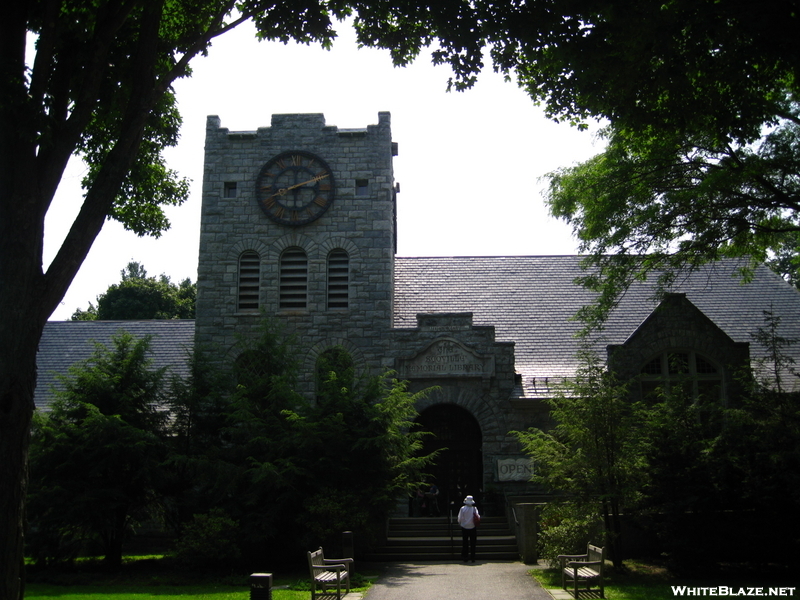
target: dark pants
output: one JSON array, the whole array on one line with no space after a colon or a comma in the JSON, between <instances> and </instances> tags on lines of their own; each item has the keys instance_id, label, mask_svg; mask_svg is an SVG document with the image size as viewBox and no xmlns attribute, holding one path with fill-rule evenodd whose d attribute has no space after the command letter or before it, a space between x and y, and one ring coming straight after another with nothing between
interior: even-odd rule
<instances>
[{"instance_id":1,"label":"dark pants","mask_svg":"<svg viewBox=\"0 0 800 600\"><path fill-rule=\"evenodd\" d=\"M477 540L477 528L467 529L462 527L462 560L466 561L468 558L473 561L475 560L475 556Z\"/></svg>"}]
</instances>

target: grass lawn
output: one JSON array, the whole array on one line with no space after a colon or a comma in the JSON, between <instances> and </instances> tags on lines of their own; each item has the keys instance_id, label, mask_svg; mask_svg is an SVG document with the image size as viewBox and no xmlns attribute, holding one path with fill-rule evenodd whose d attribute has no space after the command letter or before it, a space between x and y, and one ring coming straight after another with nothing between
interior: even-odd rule
<instances>
[{"instance_id":1,"label":"grass lawn","mask_svg":"<svg viewBox=\"0 0 800 600\"><path fill-rule=\"evenodd\" d=\"M234 586L219 584L191 585L152 585L131 583L127 584L115 584L109 583L93 585L59 585L32 583L27 586L25 598L29 600L50 600L57 598L64 600L178 600L250 600L250 590L246 585ZM310 592L306 590L273 589L272 600L308 600Z\"/></svg>"},{"instance_id":2,"label":"grass lawn","mask_svg":"<svg viewBox=\"0 0 800 600\"><path fill-rule=\"evenodd\" d=\"M56 598L75 600L98 600L109 598L116 600L166 600L194 598L198 600L247 600L249 596L249 589L243 587L237 588L208 585L204 586L171 586L121 585L105 584L85 586L70 586L33 583L27 586L25 596L27 600L46 600ZM273 600L294 600L300 596L279 596L273 592Z\"/></svg>"},{"instance_id":3,"label":"grass lawn","mask_svg":"<svg viewBox=\"0 0 800 600\"><path fill-rule=\"evenodd\" d=\"M143 557L126 557L122 570L117 572L108 572L98 562L90 560L69 570L39 573L31 573L26 588L26 600L126 600L250 600L250 589L247 575L216 576L173 571L164 565L159 556ZM273 600L309 600L310 590L307 573L302 571L273 575ZM353 590L367 590L369 581L357 573L354 577Z\"/></svg>"},{"instance_id":4,"label":"grass lawn","mask_svg":"<svg viewBox=\"0 0 800 600\"><path fill-rule=\"evenodd\" d=\"M25 598L29 600L50 600L54 598L65 600L178 600L250 600L249 588L226 588L211 586L135 586L135 590L117 586L60 586L33 584L28 587ZM272 600L308 600L310 593L306 591L294 590L273 590Z\"/></svg>"}]
</instances>

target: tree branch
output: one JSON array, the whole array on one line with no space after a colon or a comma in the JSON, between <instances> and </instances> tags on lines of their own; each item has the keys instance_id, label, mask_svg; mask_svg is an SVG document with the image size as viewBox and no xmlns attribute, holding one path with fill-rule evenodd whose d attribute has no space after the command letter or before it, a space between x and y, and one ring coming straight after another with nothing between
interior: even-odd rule
<instances>
[{"instance_id":1,"label":"tree branch","mask_svg":"<svg viewBox=\"0 0 800 600\"><path fill-rule=\"evenodd\" d=\"M114 4L116 10L100 17L90 45L93 49L91 63L75 66L86 75L73 81L72 61L64 61L64 66L58 65L56 73L36 74L51 83L53 79L65 81L67 94L73 86L78 86L78 95L73 101L60 95L53 100L56 105L72 106L72 110L61 120L57 115L49 114L44 103L40 105L40 118L44 121L49 121L53 124L41 132L41 141L37 158L37 177L41 187L44 213L48 210L60 182L69 159L74 154L82 133L93 118L99 90L110 67L108 58L117 33L135 6L135 0L131 0L118 5ZM70 51L67 47L54 50L68 56ZM57 95L59 90L53 90Z\"/></svg>"}]
</instances>

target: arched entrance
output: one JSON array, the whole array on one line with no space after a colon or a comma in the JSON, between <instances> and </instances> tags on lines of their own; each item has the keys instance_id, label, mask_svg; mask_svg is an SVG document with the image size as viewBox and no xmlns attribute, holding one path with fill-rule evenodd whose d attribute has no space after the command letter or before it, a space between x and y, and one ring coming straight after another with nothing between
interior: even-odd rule
<instances>
[{"instance_id":1,"label":"arched entrance","mask_svg":"<svg viewBox=\"0 0 800 600\"><path fill-rule=\"evenodd\" d=\"M446 514L448 507L452 505L459 509L465 495L469 494L479 497L483 484L482 435L478 422L466 409L453 404L439 404L425 409L416 420L423 429L432 433L432 436L425 436L423 452L427 454L435 450L441 450L435 464L428 467L426 471L432 475L440 491L439 500L439 507L442 514Z\"/></svg>"}]
</instances>

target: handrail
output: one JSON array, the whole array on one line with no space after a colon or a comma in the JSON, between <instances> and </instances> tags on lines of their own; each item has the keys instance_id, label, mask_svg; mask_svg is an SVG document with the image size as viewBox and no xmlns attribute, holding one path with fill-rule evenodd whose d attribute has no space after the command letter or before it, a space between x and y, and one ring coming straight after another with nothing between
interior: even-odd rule
<instances>
[{"instance_id":1,"label":"handrail","mask_svg":"<svg viewBox=\"0 0 800 600\"><path fill-rule=\"evenodd\" d=\"M450 537L451 558L454 558L456 554L454 545L453 524L453 511L452 507L448 504L448 529Z\"/></svg>"},{"instance_id":2,"label":"handrail","mask_svg":"<svg viewBox=\"0 0 800 600\"><path fill-rule=\"evenodd\" d=\"M511 513L513 517L515 528L519 528L520 524L518 519L516 513L515 507L513 503L509 501L509 495L507 492L504 494L506 507L511 509Z\"/></svg>"}]
</instances>

